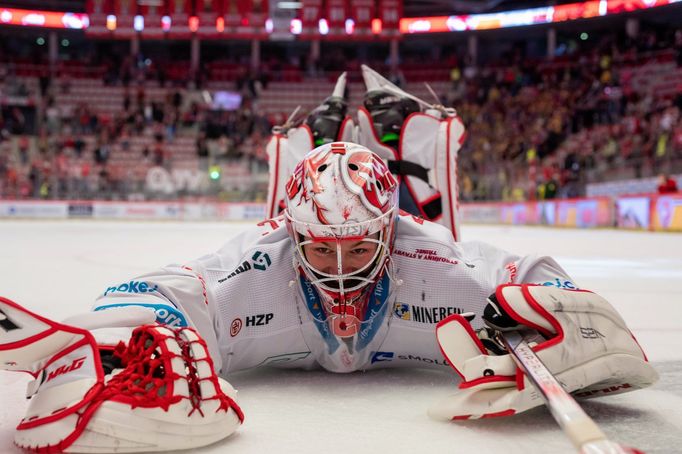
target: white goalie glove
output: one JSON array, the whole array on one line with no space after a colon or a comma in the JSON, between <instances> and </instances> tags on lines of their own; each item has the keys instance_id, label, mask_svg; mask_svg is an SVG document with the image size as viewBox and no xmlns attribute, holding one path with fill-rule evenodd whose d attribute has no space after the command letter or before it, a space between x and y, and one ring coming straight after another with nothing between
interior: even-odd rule
<instances>
[{"instance_id":1,"label":"white goalie glove","mask_svg":"<svg viewBox=\"0 0 682 454\"><path fill-rule=\"evenodd\" d=\"M0 297L0 369L29 372L35 379L29 386L30 404L26 414L17 427L15 442L21 448L44 452L135 452L186 449L207 445L232 434L243 421L243 414L233 399L236 392L227 382L217 377L204 340L191 328L171 328L143 323L153 323L155 314L141 306L88 314L70 319L71 325L55 322L31 312L11 301ZM96 342L89 329L116 326L134 326L144 324L135 328L127 346L121 342L114 353L122 368L106 376ZM81 326L71 326L78 321Z\"/></svg>"},{"instance_id":2,"label":"white goalie glove","mask_svg":"<svg viewBox=\"0 0 682 454\"><path fill-rule=\"evenodd\" d=\"M514 330L522 326L538 330L538 341L533 349L566 390L576 397L596 397L627 392L646 387L654 383L659 376L648 362L644 353L618 313L605 299L591 292L566 290L550 287L524 284L499 286L486 309L483 317L487 325L496 330ZM436 330L438 341L445 356L462 379L458 392L432 407L428 412L433 418L450 420L481 418L512 415L543 404L542 398L508 354L486 335L494 332L485 328L477 334L466 319L460 315L452 315L438 324Z\"/></svg>"}]
</instances>

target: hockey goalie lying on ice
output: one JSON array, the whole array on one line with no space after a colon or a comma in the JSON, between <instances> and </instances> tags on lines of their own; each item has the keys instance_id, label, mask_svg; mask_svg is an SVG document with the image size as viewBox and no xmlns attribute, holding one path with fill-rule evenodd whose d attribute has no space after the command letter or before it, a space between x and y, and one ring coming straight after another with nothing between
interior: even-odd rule
<instances>
[{"instance_id":1,"label":"hockey goalie lying on ice","mask_svg":"<svg viewBox=\"0 0 682 454\"><path fill-rule=\"evenodd\" d=\"M27 371L36 378L29 386L30 407L16 430L16 445L44 452L128 452L190 448L212 443L233 433L245 419L227 379L232 372L267 364L269 358L304 352L270 365L281 368L320 368L340 373L381 368L427 366L414 357L438 358L438 363L448 362L461 378L460 388L431 407L432 417L450 419L507 416L540 405L541 401L505 350L494 341L493 329L533 328L538 332L535 350L568 391L584 397L636 390L651 385L658 377L621 317L605 299L577 285L551 257L515 255L481 242L456 242L447 228L398 211L398 183L382 159L361 145L335 141L312 150L296 166L287 183L284 214L260 223L230 240L216 252L186 264L172 265L104 288L91 311L57 324L5 299L0 300L0 363L5 369Z\"/></svg>"}]
</instances>

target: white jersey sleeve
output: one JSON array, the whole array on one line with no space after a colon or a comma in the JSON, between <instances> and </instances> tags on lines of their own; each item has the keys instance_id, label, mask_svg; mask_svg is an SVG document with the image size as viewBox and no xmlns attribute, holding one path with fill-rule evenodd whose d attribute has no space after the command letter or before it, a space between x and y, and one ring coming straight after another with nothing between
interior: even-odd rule
<instances>
[{"instance_id":1,"label":"white jersey sleeve","mask_svg":"<svg viewBox=\"0 0 682 454\"><path fill-rule=\"evenodd\" d=\"M213 326L211 310L209 304L209 290L206 286L202 276L203 267L200 261L189 265L171 265L146 274L141 275L129 280L108 286L96 300L92 310L96 311L105 310L112 307L141 306L154 310L157 322L178 327L190 326L194 327L202 334L214 358L219 356L213 354L219 350ZM220 362L218 361L215 368L219 370Z\"/></svg>"},{"instance_id":2,"label":"white jersey sleeve","mask_svg":"<svg viewBox=\"0 0 682 454\"><path fill-rule=\"evenodd\" d=\"M170 265L125 281L114 283L106 287L96 299L92 309L96 311L105 310L109 308L133 305L145 307L154 310L157 322L173 326L191 326L197 329L206 341L217 371L222 368L219 340L220 334L226 331L221 323L221 318L216 315L219 306L232 303L224 298L220 302L214 293L220 278L207 283L206 274L227 274L223 270L238 270L241 258L253 242L268 243L263 237L276 229L278 221L270 221L232 238L218 251L188 263ZM239 294L234 294L234 300L239 299Z\"/></svg>"},{"instance_id":3,"label":"white jersey sleeve","mask_svg":"<svg viewBox=\"0 0 682 454\"><path fill-rule=\"evenodd\" d=\"M465 250L471 250L472 246L478 248L481 254L491 265L490 269L496 276L496 285L511 283L530 283L548 286L554 286L565 289L575 289L577 288L569 274L551 257L534 255L520 256L481 242L472 242L470 243L461 243Z\"/></svg>"}]
</instances>

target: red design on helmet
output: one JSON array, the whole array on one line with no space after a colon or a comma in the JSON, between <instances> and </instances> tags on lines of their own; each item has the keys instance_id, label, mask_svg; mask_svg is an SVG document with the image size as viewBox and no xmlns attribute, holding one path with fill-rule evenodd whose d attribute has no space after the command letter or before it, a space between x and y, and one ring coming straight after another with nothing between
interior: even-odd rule
<instances>
[{"instance_id":1,"label":"red design on helmet","mask_svg":"<svg viewBox=\"0 0 682 454\"><path fill-rule=\"evenodd\" d=\"M382 159L372 152L366 151L357 151L342 158L342 177L347 178L346 185L351 191L361 196L366 207L377 214L383 214L393 207L391 198L391 194L396 191L397 185L396 180Z\"/></svg>"}]
</instances>

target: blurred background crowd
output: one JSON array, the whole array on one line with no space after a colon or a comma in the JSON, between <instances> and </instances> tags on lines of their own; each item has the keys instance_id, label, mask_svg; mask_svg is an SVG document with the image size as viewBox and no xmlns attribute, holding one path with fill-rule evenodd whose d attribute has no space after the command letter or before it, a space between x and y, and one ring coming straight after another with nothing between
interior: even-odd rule
<instances>
[{"instance_id":1,"label":"blurred background crowd","mask_svg":"<svg viewBox=\"0 0 682 454\"><path fill-rule=\"evenodd\" d=\"M359 78L359 64L366 63L406 90L434 103L423 84L428 83L440 97L437 102L454 107L467 128L467 139L459 154L459 194L462 201L523 200L581 197L590 182L682 174L682 29L678 21L646 16L639 19L637 34L627 33L623 23L574 24L562 31L553 57L543 55L541 39L531 35L517 39L514 30L488 36L474 59L465 44L444 39L400 42L399 61L390 61L385 45L330 45L312 60L304 45L265 45L258 66L249 59L248 48L205 46L199 71L189 71L187 52L180 42L173 47L150 43L132 54L124 42L92 42L81 36L68 36L60 40L59 63L51 65L41 32L0 31L0 198L145 200L157 198L210 197L222 200L264 200L267 188L267 156L265 149L272 127L283 123L298 104L309 111L330 94L335 78L343 71L350 72L349 103L352 112L362 105L364 90ZM169 190L154 182L164 178L175 183ZM198 182L197 172L209 178Z\"/></svg>"}]
</instances>

